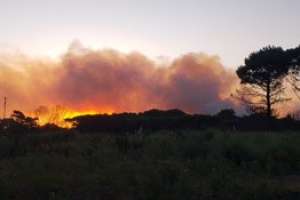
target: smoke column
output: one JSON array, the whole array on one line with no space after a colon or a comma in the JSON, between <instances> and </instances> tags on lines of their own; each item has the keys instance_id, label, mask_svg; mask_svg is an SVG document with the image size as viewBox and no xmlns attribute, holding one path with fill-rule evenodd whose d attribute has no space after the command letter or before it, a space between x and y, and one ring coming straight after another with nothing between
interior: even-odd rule
<instances>
[{"instance_id":1,"label":"smoke column","mask_svg":"<svg viewBox=\"0 0 300 200\"><path fill-rule=\"evenodd\" d=\"M138 52L134 52L127 54L110 49L98 50L89 49L77 43L71 45L68 51L57 62L49 59L33 58L19 54L13 55L0 55L0 97L8 96L8 111L17 110L28 112L32 111L41 105L50 106L60 105L77 112L93 111L98 112L138 112L153 108L164 109L178 108L191 113L214 113L223 108L234 107L235 105L229 95L235 90L238 81L233 71L224 68L217 56L210 56L203 53L188 53L163 64L155 61Z\"/></svg>"}]
</instances>

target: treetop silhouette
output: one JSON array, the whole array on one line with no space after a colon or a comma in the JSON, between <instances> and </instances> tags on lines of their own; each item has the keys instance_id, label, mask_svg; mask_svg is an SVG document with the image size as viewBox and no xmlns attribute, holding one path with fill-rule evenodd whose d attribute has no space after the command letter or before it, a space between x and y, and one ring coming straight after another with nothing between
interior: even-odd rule
<instances>
[{"instance_id":1,"label":"treetop silhouette","mask_svg":"<svg viewBox=\"0 0 300 200\"><path fill-rule=\"evenodd\" d=\"M237 92L239 99L248 106L251 111L264 114L269 117L273 116L274 112L273 105L280 103L289 99L284 97L284 90L283 79L289 74L290 66L290 58L282 48L273 46L268 46L256 52L250 54L250 56L245 59L245 65L239 67L236 72L238 76L241 80L241 88Z\"/></svg>"}]
</instances>

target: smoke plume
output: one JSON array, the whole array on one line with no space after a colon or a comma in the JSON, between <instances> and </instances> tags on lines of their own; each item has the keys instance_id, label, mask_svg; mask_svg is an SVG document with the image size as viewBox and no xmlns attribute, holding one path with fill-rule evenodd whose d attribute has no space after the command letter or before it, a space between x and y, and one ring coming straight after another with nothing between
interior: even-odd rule
<instances>
[{"instance_id":1,"label":"smoke plume","mask_svg":"<svg viewBox=\"0 0 300 200\"><path fill-rule=\"evenodd\" d=\"M0 55L0 96L8 98L8 110L21 110L27 112L32 111L41 105L50 106L60 105L77 112L85 112L89 111L100 112L138 112L153 108L166 109L177 108L192 113L214 113L223 108L234 107L230 95L238 82L234 73L224 67L217 56L210 56L203 53L188 53L163 64L153 60L138 52L134 52L127 54L108 49L102 50L95 50L86 48L79 44L73 44L65 54L57 62L48 59L32 58L22 55Z\"/></svg>"}]
</instances>

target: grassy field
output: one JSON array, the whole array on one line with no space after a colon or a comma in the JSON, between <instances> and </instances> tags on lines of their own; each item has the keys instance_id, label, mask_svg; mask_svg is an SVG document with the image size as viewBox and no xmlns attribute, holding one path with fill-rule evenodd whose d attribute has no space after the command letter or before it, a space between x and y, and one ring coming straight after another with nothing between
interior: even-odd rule
<instances>
[{"instance_id":1,"label":"grassy field","mask_svg":"<svg viewBox=\"0 0 300 200\"><path fill-rule=\"evenodd\" d=\"M142 133L115 135L102 133L96 134L62 133L0 136L0 199L79 199L123 200L151 200L222 199L227 200L245 199L249 200L256 199L300 199L300 134L292 133L227 133L211 130L206 131L184 131L176 132L164 131L153 133Z\"/></svg>"}]
</instances>

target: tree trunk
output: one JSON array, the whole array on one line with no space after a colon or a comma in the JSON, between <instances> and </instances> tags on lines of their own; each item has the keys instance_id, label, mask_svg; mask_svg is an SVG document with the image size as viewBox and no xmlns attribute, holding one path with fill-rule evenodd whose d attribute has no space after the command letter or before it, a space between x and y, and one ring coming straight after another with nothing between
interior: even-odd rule
<instances>
[{"instance_id":1,"label":"tree trunk","mask_svg":"<svg viewBox=\"0 0 300 200\"><path fill-rule=\"evenodd\" d=\"M271 97L270 86L270 82L268 82L267 87L267 92L266 90L267 94L266 92L267 107L267 117L270 118L271 118L272 114L271 103Z\"/></svg>"}]
</instances>

